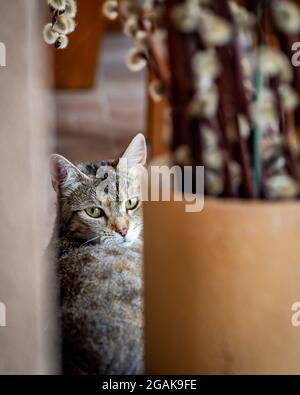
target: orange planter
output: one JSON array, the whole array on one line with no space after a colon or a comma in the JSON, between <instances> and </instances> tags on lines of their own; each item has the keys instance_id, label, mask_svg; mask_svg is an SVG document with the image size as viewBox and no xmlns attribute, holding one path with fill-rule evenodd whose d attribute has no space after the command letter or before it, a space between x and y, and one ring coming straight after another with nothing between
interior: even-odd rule
<instances>
[{"instance_id":1,"label":"orange planter","mask_svg":"<svg viewBox=\"0 0 300 395\"><path fill-rule=\"evenodd\" d=\"M300 299L300 205L296 203L244 203L206 199L204 210L199 213L184 213L184 203L145 202L145 259L146 365L147 373L166 374L300 374L300 328L292 326L292 305Z\"/></svg>"}]
</instances>

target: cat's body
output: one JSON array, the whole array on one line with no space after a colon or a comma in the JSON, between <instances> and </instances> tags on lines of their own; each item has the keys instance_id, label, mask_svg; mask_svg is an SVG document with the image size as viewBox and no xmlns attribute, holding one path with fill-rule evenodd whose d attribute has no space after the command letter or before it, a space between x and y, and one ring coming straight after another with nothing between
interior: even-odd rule
<instances>
[{"instance_id":1,"label":"cat's body","mask_svg":"<svg viewBox=\"0 0 300 395\"><path fill-rule=\"evenodd\" d=\"M114 177L118 168L117 162L108 162L90 165L80 165L76 168L62 157L55 156L52 177L55 188L58 192L58 216L56 232L52 242L57 252L57 268L60 290L60 309L61 313L63 370L65 374L142 374L144 366L143 327L142 239L142 222L140 198L136 198L140 192L137 177L137 163L129 169L128 175L119 175L116 182ZM137 141L142 142L140 136L126 153L129 158ZM126 188L126 195L131 196L129 201L124 194ZM112 197L117 191L117 199ZM139 162L144 164L145 157Z\"/></svg>"},{"instance_id":2,"label":"cat's body","mask_svg":"<svg viewBox=\"0 0 300 395\"><path fill-rule=\"evenodd\" d=\"M142 314L143 306L142 299L141 254L142 243L139 239L130 249L125 247L116 249L98 245L86 246L79 248L70 244L67 239L63 239L62 243L64 251L58 261L58 270L60 282L62 318L63 350L63 367L65 373L74 374L96 373L107 374L138 374L143 372L143 319Z\"/></svg>"}]
</instances>

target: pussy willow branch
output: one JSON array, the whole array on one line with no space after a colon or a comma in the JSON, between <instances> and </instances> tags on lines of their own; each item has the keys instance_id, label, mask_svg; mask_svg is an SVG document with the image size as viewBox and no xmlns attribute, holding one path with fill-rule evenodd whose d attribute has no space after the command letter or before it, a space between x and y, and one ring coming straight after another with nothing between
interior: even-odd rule
<instances>
[{"instance_id":1,"label":"pussy willow branch","mask_svg":"<svg viewBox=\"0 0 300 395\"><path fill-rule=\"evenodd\" d=\"M220 97L223 109L223 117L221 118L227 125L230 120L228 117L228 113L233 111L232 117L236 126L238 142L237 149L239 158L238 158L242 166L245 198L254 198L255 194L253 187L253 183L252 168L250 158L250 152L249 147L242 136L238 121L238 114L244 114L251 126L252 122L249 115L249 108L248 103L243 86L243 78L240 60L241 58L239 48L237 41L237 32L234 31L231 39L228 44L217 48L217 51L221 59L221 63L224 68L223 76L224 82L228 88L224 91L227 93L226 98L222 99L222 92L220 92ZM224 0L221 2L217 0L213 0L213 5L215 12L229 22L232 27L234 25L229 5L228 0ZM227 126L222 124L226 131ZM230 105L231 109L228 109Z\"/></svg>"},{"instance_id":2,"label":"pussy willow branch","mask_svg":"<svg viewBox=\"0 0 300 395\"><path fill-rule=\"evenodd\" d=\"M171 71L170 86L170 101L172 109L173 138L172 145L173 151L181 144L187 144L191 145L189 128L191 125L190 117L188 115L188 106L195 93L195 84L192 77L191 56L190 50L186 41L186 37L177 30L171 18L173 7L184 2L181 0L166 0L166 26L168 38L169 63L169 67ZM196 137L194 143L198 144ZM194 133L198 133L198 126L197 129ZM196 128L194 124L192 128ZM200 151L200 147L196 147Z\"/></svg>"},{"instance_id":3,"label":"pussy willow branch","mask_svg":"<svg viewBox=\"0 0 300 395\"><path fill-rule=\"evenodd\" d=\"M124 6L133 5L133 9L121 10L121 17L138 23L139 35L127 25L128 30L136 41L128 65L136 72L145 66L146 60L156 78L151 86L154 99L164 87L170 103L173 129L171 147L176 161L180 162L178 152L181 148L192 153L191 164L207 165L207 172L217 183L217 188L207 190L218 196L253 198L290 198L300 195L298 165L288 142L290 134L289 127L294 124L288 117L295 107L298 94L292 94L289 79L281 78L281 73L289 73L288 66L282 72L282 65L288 63L281 52L273 49L277 42L288 59L292 57L292 42L298 39L297 35L284 33L272 25L270 8L275 2L280 5L279 13L284 14L288 2L273 0L246 0L246 6L254 15L229 0L213 0L204 3L184 0L168 0L150 3L138 2L126 2ZM293 68L293 88L300 93L300 69ZM110 1L112 19L118 16L118 2ZM251 37L243 46L241 39L244 27ZM254 75L262 77L260 85L254 84ZM214 34L214 28L224 36L219 41ZM210 96L213 100L209 101L206 95L217 90L219 94ZM267 80L273 74L280 79L276 82ZM211 132L209 150L207 146L208 131ZM300 111L298 106L296 117L300 125ZM248 70L242 69L242 63L245 59ZM265 105L259 95L259 90L266 99ZM213 108L208 111L203 108L209 104ZM260 64L261 53L266 65ZM227 43L224 30L229 32ZM219 98L217 113L214 109ZM289 98L289 104L284 103L285 98ZM211 32L213 39L207 37ZM255 26L256 18L260 22Z\"/></svg>"}]
</instances>

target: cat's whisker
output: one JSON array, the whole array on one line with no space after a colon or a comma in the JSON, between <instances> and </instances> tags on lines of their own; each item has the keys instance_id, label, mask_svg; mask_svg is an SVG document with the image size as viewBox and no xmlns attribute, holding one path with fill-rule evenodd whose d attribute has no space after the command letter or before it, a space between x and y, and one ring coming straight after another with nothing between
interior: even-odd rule
<instances>
[{"instance_id":1,"label":"cat's whisker","mask_svg":"<svg viewBox=\"0 0 300 395\"><path fill-rule=\"evenodd\" d=\"M79 248L80 248L89 243L101 237L101 235L100 237L99 235L95 237L88 240L79 246Z\"/></svg>"}]
</instances>

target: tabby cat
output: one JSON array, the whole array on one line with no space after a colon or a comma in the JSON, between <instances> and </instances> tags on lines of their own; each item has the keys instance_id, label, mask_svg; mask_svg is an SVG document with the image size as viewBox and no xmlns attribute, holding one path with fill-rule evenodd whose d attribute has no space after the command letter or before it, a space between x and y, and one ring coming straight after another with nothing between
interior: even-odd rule
<instances>
[{"instance_id":1,"label":"tabby cat","mask_svg":"<svg viewBox=\"0 0 300 395\"><path fill-rule=\"evenodd\" d=\"M143 292L142 269L142 231L143 227L139 177L146 160L146 146L144 136L139 133L133 140L123 155L117 160L75 166L62 156L54 154L51 158L51 169L52 183L58 197L58 210L55 235L52 240L52 246L57 252L57 267L60 290L60 303L62 334L62 348L63 370L64 374L142 374L144 362L143 349Z\"/></svg>"}]
</instances>

